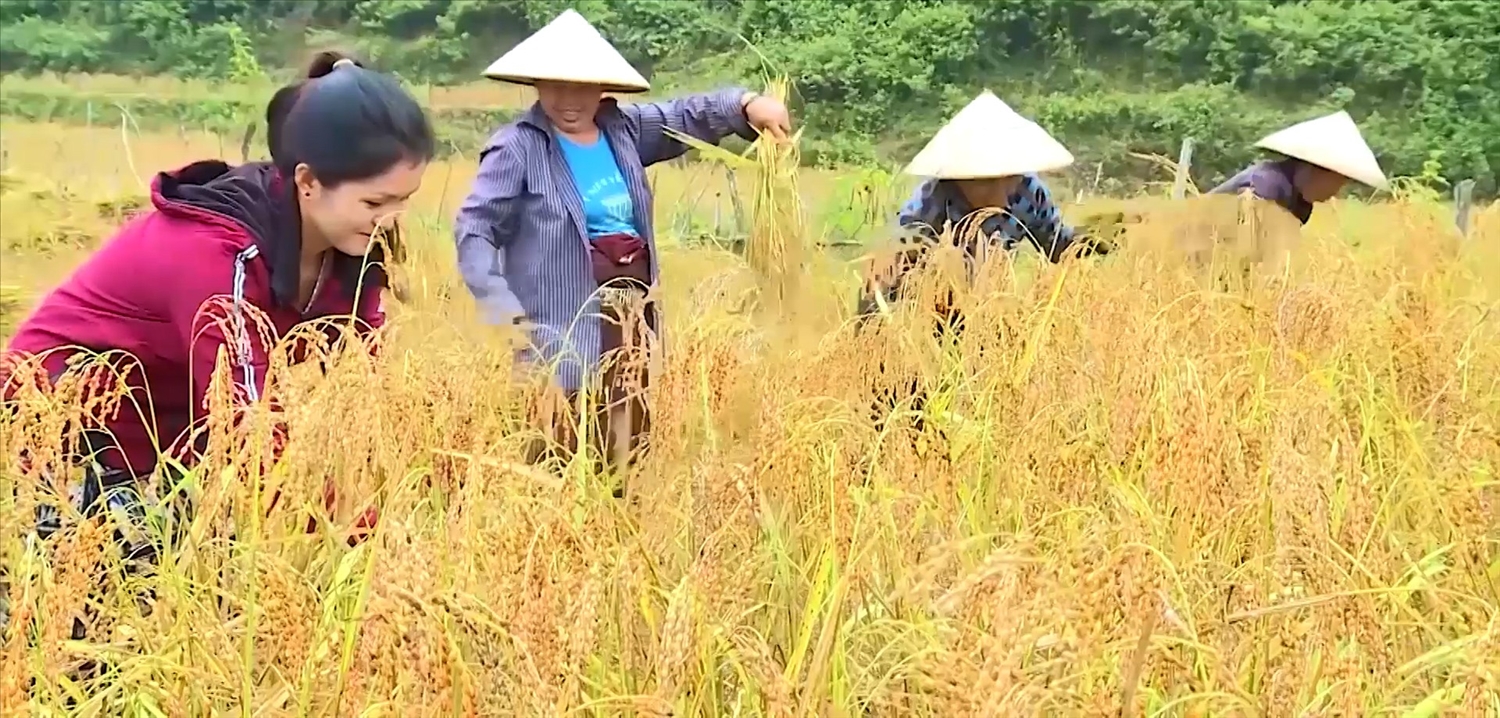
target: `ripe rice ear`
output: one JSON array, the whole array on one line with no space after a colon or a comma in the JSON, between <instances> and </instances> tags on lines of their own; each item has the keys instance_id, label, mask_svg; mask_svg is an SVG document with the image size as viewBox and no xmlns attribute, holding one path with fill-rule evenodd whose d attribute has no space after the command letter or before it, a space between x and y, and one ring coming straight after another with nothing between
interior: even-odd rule
<instances>
[{"instance_id":1,"label":"ripe rice ear","mask_svg":"<svg viewBox=\"0 0 1500 718\"><path fill-rule=\"evenodd\" d=\"M752 226L745 250L746 260L761 280L762 298L768 298L783 311L799 306L796 294L805 283L806 261L805 214L798 183L800 130L785 142L778 142L768 135L762 134L742 156L690 136L668 130L670 136L735 170L748 169L755 171L755 193L752 205ZM786 103L789 93L789 80L784 76L769 79L762 94Z\"/></svg>"}]
</instances>

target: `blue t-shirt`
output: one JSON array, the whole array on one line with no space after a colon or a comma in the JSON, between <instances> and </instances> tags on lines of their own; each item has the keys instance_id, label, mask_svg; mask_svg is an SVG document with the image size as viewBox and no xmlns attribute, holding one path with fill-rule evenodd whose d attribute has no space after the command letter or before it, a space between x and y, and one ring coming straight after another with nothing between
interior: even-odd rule
<instances>
[{"instance_id":1,"label":"blue t-shirt","mask_svg":"<svg viewBox=\"0 0 1500 718\"><path fill-rule=\"evenodd\" d=\"M590 239L610 234L622 234L637 235L632 199L606 136L601 133L592 145L581 145L559 135L560 146L582 200L586 228Z\"/></svg>"}]
</instances>

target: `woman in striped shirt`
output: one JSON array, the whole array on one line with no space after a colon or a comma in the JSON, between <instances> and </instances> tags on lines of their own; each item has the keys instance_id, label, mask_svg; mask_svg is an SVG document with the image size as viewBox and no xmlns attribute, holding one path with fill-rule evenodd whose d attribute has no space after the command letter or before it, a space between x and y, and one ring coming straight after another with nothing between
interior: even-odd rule
<instances>
[{"instance_id":1,"label":"woman in striped shirt","mask_svg":"<svg viewBox=\"0 0 1500 718\"><path fill-rule=\"evenodd\" d=\"M649 299L635 322L622 320L615 287L639 299L656 283L659 266L653 233L652 197L644 167L683 155L688 146L668 135L668 130L716 143L733 134L753 141L758 129L783 140L791 128L787 109L780 101L736 88L656 103L620 104L602 93L637 93L650 89L646 80L578 13L569 9L491 65L484 74L492 79L535 86L539 100L519 118L496 132L481 153L479 174L457 217L455 236L460 272L489 323L525 325L533 345L519 357L524 364L549 364L553 381L570 400L599 374L602 356L626 343L621 337L637 335L640 323L656 331L660 317ZM641 397L645 376L640 371L627 392L624 378L606 370L604 396L609 406L593 446L618 466L624 453L640 448L649 426ZM555 439L565 447L573 442L570 419L554 423ZM631 352L635 366L644 364L644 352Z\"/></svg>"}]
</instances>

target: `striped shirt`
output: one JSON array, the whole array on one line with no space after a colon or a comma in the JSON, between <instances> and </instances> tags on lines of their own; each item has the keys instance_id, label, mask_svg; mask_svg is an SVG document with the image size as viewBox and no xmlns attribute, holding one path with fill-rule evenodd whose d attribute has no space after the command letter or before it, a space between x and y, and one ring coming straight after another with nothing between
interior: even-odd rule
<instances>
[{"instance_id":1,"label":"striped shirt","mask_svg":"<svg viewBox=\"0 0 1500 718\"><path fill-rule=\"evenodd\" d=\"M592 273L584 207L565 156L539 103L518 119L496 131L481 152L478 175L456 218L455 238L459 271L487 321L498 324L519 315L533 323L532 348L522 353L520 360L553 366L555 380L564 389L575 390L596 370L600 354L601 326L597 284ZM667 128L715 144L733 133L752 141L755 136L740 105L745 89L733 88L656 103L622 104L606 97L595 119L613 151L633 205L635 227L650 249L652 282L658 278L659 264L653 229L653 199L644 168L683 155L689 147L665 134Z\"/></svg>"},{"instance_id":2,"label":"striped shirt","mask_svg":"<svg viewBox=\"0 0 1500 718\"><path fill-rule=\"evenodd\" d=\"M1279 161L1263 161L1251 165L1209 192L1209 194L1237 194L1248 189L1258 198L1278 204L1292 214L1304 225L1308 222L1314 208L1312 203L1307 200L1298 192L1292 179L1298 160L1290 159Z\"/></svg>"}]
</instances>

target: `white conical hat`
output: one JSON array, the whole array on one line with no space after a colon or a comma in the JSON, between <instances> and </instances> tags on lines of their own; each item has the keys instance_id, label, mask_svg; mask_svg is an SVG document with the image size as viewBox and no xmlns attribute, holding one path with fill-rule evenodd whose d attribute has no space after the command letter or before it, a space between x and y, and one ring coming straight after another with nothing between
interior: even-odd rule
<instances>
[{"instance_id":1,"label":"white conical hat","mask_svg":"<svg viewBox=\"0 0 1500 718\"><path fill-rule=\"evenodd\" d=\"M1257 146L1314 164L1377 189L1386 189L1388 183L1371 149L1365 141L1350 115L1344 110L1300 123L1274 133L1256 142Z\"/></svg>"},{"instance_id":2,"label":"white conical hat","mask_svg":"<svg viewBox=\"0 0 1500 718\"><path fill-rule=\"evenodd\" d=\"M568 9L494 62L482 74L488 78L521 84L531 85L540 80L596 84L611 92L642 92L650 89L650 85L584 17L574 10Z\"/></svg>"},{"instance_id":3,"label":"white conical hat","mask_svg":"<svg viewBox=\"0 0 1500 718\"><path fill-rule=\"evenodd\" d=\"M942 179L966 179L999 177L1041 172L1063 168L1073 163L1074 159L1070 152L1040 126L1018 114L989 90L985 90L941 128L905 169L907 174Z\"/></svg>"}]
</instances>

